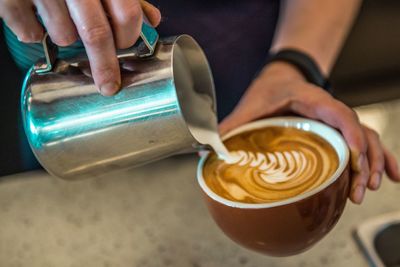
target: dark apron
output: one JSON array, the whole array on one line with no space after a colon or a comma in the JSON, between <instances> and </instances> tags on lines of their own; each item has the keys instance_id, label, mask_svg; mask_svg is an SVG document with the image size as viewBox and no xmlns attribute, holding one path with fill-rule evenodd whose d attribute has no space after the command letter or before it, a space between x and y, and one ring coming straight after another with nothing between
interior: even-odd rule
<instances>
[{"instance_id":1,"label":"dark apron","mask_svg":"<svg viewBox=\"0 0 400 267\"><path fill-rule=\"evenodd\" d=\"M279 13L279 0L216 0L212 1L201 0L191 1L169 0L159 0L151 2L160 9L163 18L158 30L161 36L166 36L186 33L193 36L200 44L204 50L210 63L216 86L218 114L220 120L229 114L233 109L266 59L271 44Z\"/></svg>"}]
</instances>

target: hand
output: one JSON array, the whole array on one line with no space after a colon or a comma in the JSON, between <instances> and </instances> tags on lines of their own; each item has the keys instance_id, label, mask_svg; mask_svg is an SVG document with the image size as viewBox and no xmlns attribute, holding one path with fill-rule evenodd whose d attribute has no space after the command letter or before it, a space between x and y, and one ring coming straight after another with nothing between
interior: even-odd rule
<instances>
[{"instance_id":1,"label":"hand","mask_svg":"<svg viewBox=\"0 0 400 267\"><path fill-rule=\"evenodd\" d=\"M93 77L96 85L103 95L112 95L118 91L121 83L119 64L116 55L116 48L124 49L133 45L138 38L141 30L143 11L145 12L150 22L154 27L159 24L161 16L157 8L143 0L66 0L0 0L0 16L22 42L30 43L40 42L43 37L43 29L36 16L35 9L42 19L43 23L53 42L60 46L67 46L72 44L80 37L85 47L88 56Z\"/></svg>"},{"instance_id":2,"label":"hand","mask_svg":"<svg viewBox=\"0 0 400 267\"><path fill-rule=\"evenodd\" d=\"M235 109L220 125L220 130L222 134L244 123L264 117L287 113L294 113L324 122L339 130L343 135L350 149L351 155L352 183L349 197L354 203L361 204L367 187L371 190L377 190L380 185L382 176L385 171L391 180L399 182L400 178L397 162L393 155L384 148L377 133L373 130L361 124L356 113L350 108L330 95L322 89L305 81L304 77L292 65L282 62L275 62L267 66L250 86Z\"/></svg>"}]
</instances>

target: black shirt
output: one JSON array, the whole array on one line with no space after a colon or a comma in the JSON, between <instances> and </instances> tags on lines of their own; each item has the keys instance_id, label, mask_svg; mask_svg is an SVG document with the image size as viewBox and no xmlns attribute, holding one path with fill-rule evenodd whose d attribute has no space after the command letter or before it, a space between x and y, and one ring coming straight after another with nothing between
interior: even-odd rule
<instances>
[{"instance_id":1,"label":"black shirt","mask_svg":"<svg viewBox=\"0 0 400 267\"><path fill-rule=\"evenodd\" d=\"M162 21L158 29L160 36L168 36L186 33L194 37L204 50L209 61L213 74L216 87L218 114L220 120L231 112L251 82L255 75L261 68L266 58L271 44L279 13L279 0L216 0L212 1L202 0L189 0L185 1L175 0L156 0L151 2L160 9L162 16Z\"/></svg>"}]
</instances>

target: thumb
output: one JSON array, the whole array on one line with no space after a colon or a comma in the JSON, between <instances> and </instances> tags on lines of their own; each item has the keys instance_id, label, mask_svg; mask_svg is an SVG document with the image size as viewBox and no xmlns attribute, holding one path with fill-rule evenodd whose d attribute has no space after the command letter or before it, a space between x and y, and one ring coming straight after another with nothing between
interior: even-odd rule
<instances>
[{"instance_id":1,"label":"thumb","mask_svg":"<svg viewBox=\"0 0 400 267\"><path fill-rule=\"evenodd\" d=\"M159 10L153 5L146 1L142 0L140 0L141 6L144 13L148 19L150 23L153 27L157 27L159 24L161 20L161 14Z\"/></svg>"}]
</instances>

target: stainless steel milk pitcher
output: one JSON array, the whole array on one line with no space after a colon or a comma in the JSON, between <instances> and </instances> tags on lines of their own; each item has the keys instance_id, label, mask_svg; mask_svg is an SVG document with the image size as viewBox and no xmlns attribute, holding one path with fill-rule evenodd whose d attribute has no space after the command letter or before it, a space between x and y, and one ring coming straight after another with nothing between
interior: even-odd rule
<instances>
[{"instance_id":1,"label":"stainless steel milk pitcher","mask_svg":"<svg viewBox=\"0 0 400 267\"><path fill-rule=\"evenodd\" d=\"M201 135L204 130L216 131L216 111L214 87L212 76L207 60L202 50L193 38L187 35L158 39L157 31L143 22L140 45L118 52L122 78L122 90L114 96L106 97L99 94L90 75L88 59L85 55L65 60L58 59L55 47L47 36L43 43L46 59L34 65L26 76L22 91L22 114L25 131L32 150L39 161L47 171L55 176L67 179L77 179L102 175L114 170L139 165L185 151L192 150L202 144Z\"/></svg>"}]
</instances>

